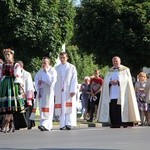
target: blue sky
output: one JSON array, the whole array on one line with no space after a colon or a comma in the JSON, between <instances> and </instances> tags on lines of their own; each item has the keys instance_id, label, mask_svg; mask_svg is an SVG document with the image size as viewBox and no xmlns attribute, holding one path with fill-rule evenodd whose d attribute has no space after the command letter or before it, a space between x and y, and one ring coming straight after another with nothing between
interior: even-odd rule
<instances>
[{"instance_id":1,"label":"blue sky","mask_svg":"<svg viewBox=\"0 0 150 150\"><path fill-rule=\"evenodd\" d=\"M80 4L80 0L75 0L75 4L78 5Z\"/></svg>"}]
</instances>

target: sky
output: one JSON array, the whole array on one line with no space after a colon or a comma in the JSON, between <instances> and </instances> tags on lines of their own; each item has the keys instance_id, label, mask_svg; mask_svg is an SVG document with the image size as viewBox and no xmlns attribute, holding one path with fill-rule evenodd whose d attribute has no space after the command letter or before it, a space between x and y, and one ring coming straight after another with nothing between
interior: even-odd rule
<instances>
[{"instance_id":1,"label":"sky","mask_svg":"<svg viewBox=\"0 0 150 150\"><path fill-rule=\"evenodd\" d=\"M80 4L80 0L74 0L76 5L79 5Z\"/></svg>"}]
</instances>

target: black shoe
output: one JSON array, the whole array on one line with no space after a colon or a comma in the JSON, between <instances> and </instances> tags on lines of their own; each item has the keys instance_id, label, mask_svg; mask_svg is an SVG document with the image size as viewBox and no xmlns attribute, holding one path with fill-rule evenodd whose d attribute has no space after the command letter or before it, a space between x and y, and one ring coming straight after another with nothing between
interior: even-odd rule
<instances>
[{"instance_id":1,"label":"black shoe","mask_svg":"<svg viewBox=\"0 0 150 150\"><path fill-rule=\"evenodd\" d=\"M123 123L123 128L127 128L128 126L128 124L127 123Z\"/></svg>"},{"instance_id":2,"label":"black shoe","mask_svg":"<svg viewBox=\"0 0 150 150\"><path fill-rule=\"evenodd\" d=\"M111 124L110 128L120 128L120 126L112 125Z\"/></svg>"},{"instance_id":3,"label":"black shoe","mask_svg":"<svg viewBox=\"0 0 150 150\"><path fill-rule=\"evenodd\" d=\"M48 131L50 130L46 129L43 125L44 131Z\"/></svg>"},{"instance_id":4,"label":"black shoe","mask_svg":"<svg viewBox=\"0 0 150 150\"><path fill-rule=\"evenodd\" d=\"M61 130L66 130L66 127L62 127L62 128L59 129Z\"/></svg>"},{"instance_id":5,"label":"black shoe","mask_svg":"<svg viewBox=\"0 0 150 150\"><path fill-rule=\"evenodd\" d=\"M90 119L88 120L86 121L88 122L94 122Z\"/></svg>"},{"instance_id":6,"label":"black shoe","mask_svg":"<svg viewBox=\"0 0 150 150\"><path fill-rule=\"evenodd\" d=\"M71 126L67 125L65 126L66 128L66 130L71 130Z\"/></svg>"},{"instance_id":7,"label":"black shoe","mask_svg":"<svg viewBox=\"0 0 150 150\"><path fill-rule=\"evenodd\" d=\"M42 126L38 126L38 129L42 130L40 131L45 131L44 126L40 125Z\"/></svg>"},{"instance_id":8,"label":"black shoe","mask_svg":"<svg viewBox=\"0 0 150 150\"><path fill-rule=\"evenodd\" d=\"M129 126L127 125L123 125L123 128L127 128Z\"/></svg>"}]
</instances>

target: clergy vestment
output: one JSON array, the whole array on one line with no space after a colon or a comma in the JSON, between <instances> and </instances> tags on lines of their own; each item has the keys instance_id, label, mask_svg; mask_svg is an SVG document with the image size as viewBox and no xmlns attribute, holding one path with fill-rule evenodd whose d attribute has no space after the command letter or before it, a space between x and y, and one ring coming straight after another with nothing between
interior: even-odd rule
<instances>
[{"instance_id":1,"label":"clergy vestment","mask_svg":"<svg viewBox=\"0 0 150 150\"><path fill-rule=\"evenodd\" d=\"M56 68L57 74L57 81L55 87L55 114L59 116L60 116L60 127L62 128L66 126L67 125L72 126L76 126L77 117L76 116L76 94L72 97L70 97L70 93L76 93L77 91L77 72L75 66L67 62L68 63L58 65Z\"/></svg>"},{"instance_id":2,"label":"clergy vestment","mask_svg":"<svg viewBox=\"0 0 150 150\"><path fill-rule=\"evenodd\" d=\"M37 95L35 103L35 106L33 109L30 119L33 119L34 114L36 113L36 109L35 107L37 106L36 104L39 99L40 120L41 119L39 124L43 126L50 131L52 128L52 123L54 107L54 88L57 76L56 70L52 67L50 66L46 72L43 69L39 70L35 77L35 86L37 91ZM40 86L37 82L41 80L42 80L42 84Z\"/></svg>"},{"instance_id":3,"label":"clergy vestment","mask_svg":"<svg viewBox=\"0 0 150 150\"><path fill-rule=\"evenodd\" d=\"M117 105L120 105L121 107L121 121L126 123L127 122L136 122L140 121L140 117L138 107L134 89L130 72L128 68L122 65L121 65L119 69L117 70L114 69L114 67L110 68L108 72L105 77L103 85L102 90L98 112L98 121L101 122L109 122L110 117L109 112L110 112L109 108L110 109L109 105L112 100L115 99L117 100ZM114 79L117 79L119 82L120 83L111 89L110 81ZM117 71L119 73L113 73Z\"/></svg>"},{"instance_id":4,"label":"clergy vestment","mask_svg":"<svg viewBox=\"0 0 150 150\"><path fill-rule=\"evenodd\" d=\"M34 98L34 94L35 88L34 90L33 82L31 74L27 71L23 69L22 71L22 75L24 76L22 76L24 84L24 91L26 96L27 102L27 106L28 104L27 110L25 116L26 114L27 125L28 129L32 128L34 125L35 127L35 125L34 121L30 120L29 118L31 114L33 106Z\"/></svg>"}]
</instances>

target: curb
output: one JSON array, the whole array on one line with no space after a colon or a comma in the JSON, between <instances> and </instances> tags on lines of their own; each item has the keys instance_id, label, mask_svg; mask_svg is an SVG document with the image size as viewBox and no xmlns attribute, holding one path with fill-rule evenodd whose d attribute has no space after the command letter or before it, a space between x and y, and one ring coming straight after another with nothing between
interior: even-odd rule
<instances>
[{"instance_id":1,"label":"curb","mask_svg":"<svg viewBox=\"0 0 150 150\"><path fill-rule=\"evenodd\" d=\"M92 128L90 127L101 128L102 126L102 124L100 123L96 123L84 124L80 123L82 124L79 124L76 126L72 128ZM53 125L54 130L55 129L59 129L61 127L58 125Z\"/></svg>"},{"instance_id":2,"label":"curb","mask_svg":"<svg viewBox=\"0 0 150 150\"><path fill-rule=\"evenodd\" d=\"M85 120L79 119L78 117L77 122L77 126L73 127L74 128L87 128L94 127L99 128L103 127L103 124L101 123L95 122L91 122L89 123ZM53 121L53 129L59 129L60 127L58 119L57 121ZM35 119L36 122L40 122L40 120L39 119ZM58 124L54 124L54 122L58 122ZM37 126L34 128L39 128Z\"/></svg>"}]
</instances>

